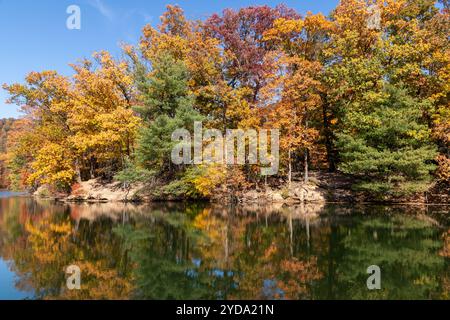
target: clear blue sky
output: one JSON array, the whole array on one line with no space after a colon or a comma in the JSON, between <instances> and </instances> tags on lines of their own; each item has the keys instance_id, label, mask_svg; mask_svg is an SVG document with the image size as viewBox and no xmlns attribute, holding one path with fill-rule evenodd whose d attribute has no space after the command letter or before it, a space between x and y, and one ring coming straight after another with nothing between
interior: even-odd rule
<instances>
[{"instance_id":1,"label":"clear blue sky","mask_svg":"<svg viewBox=\"0 0 450 320\"><path fill-rule=\"evenodd\" d=\"M266 4L272 6L282 3L298 10L301 14L309 11L327 14L337 5L338 0L287 0L283 1L261 0L230 0L224 1L202 0L40 0L0 0L0 84L7 83L22 82L25 75L31 71L54 70L66 75L71 74L71 68L67 65L76 61L81 58L90 57L92 52L104 49L109 51L118 58L121 54L118 44L122 42L134 44L138 41L142 27L148 23L155 25L159 23L159 18L164 11L167 4L179 4L185 11L188 18L195 19L203 19L215 12L220 12L225 8L238 8L253 5L261 5ZM77 5L81 8L81 30L67 30L66 21L69 16L66 12L67 7L72 4ZM8 105L4 102L8 95L0 88L0 118L20 116L15 105Z\"/></svg>"}]
</instances>

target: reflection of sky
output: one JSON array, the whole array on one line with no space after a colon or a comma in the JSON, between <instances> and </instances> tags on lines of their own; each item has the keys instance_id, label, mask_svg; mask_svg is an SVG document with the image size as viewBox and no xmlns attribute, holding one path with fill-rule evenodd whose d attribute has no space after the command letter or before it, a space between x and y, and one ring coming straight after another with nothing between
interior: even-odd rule
<instances>
[{"instance_id":1,"label":"reflection of sky","mask_svg":"<svg viewBox=\"0 0 450 320\"><path fill-rule=\"evenodd\" d=\"M25 299L28 297L32 296L32 294L28 292L23 292L18 290L15 286L16 278L15 273L11 272L6 262L0 259L0 300L14 300Z\"/></svg>"},{"instance_id":2,"label":"reflection of sky","mask_svg":"<svg viewBox=\"0 0 450 320\"><path fill-rule=\"evenodd\" d=\"M281 296L281 298L284 294L284 292L280 289L277 286L277 284L275 280L270 279L266 279L263 283L263 289L262 287L263 296L268 299L275 299L276 296Z\"/></svg>"}]
</instances>

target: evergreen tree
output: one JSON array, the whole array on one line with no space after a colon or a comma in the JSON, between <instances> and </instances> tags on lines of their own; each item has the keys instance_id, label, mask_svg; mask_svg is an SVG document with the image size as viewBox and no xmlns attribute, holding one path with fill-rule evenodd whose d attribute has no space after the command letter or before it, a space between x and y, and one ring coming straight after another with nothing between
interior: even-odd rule
<instances>
[{"instance_id":1,"label":"evergreen tree","mask_svg":"<svg viewBox=\"0 0 450 320\"><path fill-rule=\"evenodd\" d=\"M152 63L152 71L148 72L145 64L139 61L135 60L135 78L138 90L141 91L143 104L134 108L145 120L150 121L161 115L166 115L173 118L180 107L192 107L193 103L193 98L188 92L188 85L189 73L184 63L176 60L168 53L162 53Z\"/></svg>"},{"instance_id":2,"label":"evergreen tree","mask_svg":"<svg viewBox=\"0 0 450 320\"><path fill-rule=\"evenodd\" d=\"M170 158L172 149L177 142L173 142L171 138L174 131L182 128L193 131L194 121L201 121L202 117L193 107L194 99L190 94L188 88L188 84L189 75L185 65L181 62L176 60L168 54L162 54L153 65L153 69L150 78L141 77L138 85L142 90L144 104L136 109L147 121L147 125L142 129L138 144L137 155L138 159L145 167L161 171L168 168L172 168Z\"/></svg>"},{"instance_id":3,"label":"evergreen tree","mask_svg":"<svg viewBox=\"0 0 450 320\"><path fill-rule=\"evenodd\" d=\"M354 185L358 189L372 192L379 195L388 193L395 194L406 194L424 190L430 178L430 171L434 169L432 162L436 155L436 149L430 141L430 133L428 127L421 122L423 105L417 100L408 95L405 90L397 87L386 86L379 101L361 111L348 112L345 117L346 129L338 135L338 146L340 150L341 160L340 169L345 173L354 175L361 180Z\"/></svg>"}]
</instances>

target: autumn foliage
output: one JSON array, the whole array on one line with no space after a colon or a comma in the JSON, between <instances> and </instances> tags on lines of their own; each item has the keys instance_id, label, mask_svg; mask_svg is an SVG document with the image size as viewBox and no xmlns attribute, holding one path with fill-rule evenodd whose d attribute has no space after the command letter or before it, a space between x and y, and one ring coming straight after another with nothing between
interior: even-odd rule
<instances>
[{"instance_id":1,"label":"autumn foliage","mask_svg":"<svg viewBox=\"0 0 450 320\"><path fill-rule=\"evenodd\" d=\"M223 130L237 128L277 128L281 130L280 147L281 165L279 177L291 182L294 172L301 172L307 182L309 169L340 170L355 177L357 188L372 192L405 192L421 190L431 181L430 175L437 171L438 178L448 182L449 136L450 22L448 5L444 1L439 7L435 1L390 0L386 1L343 0L329 16L309 13L304 16L287 7L254 6L237 10L227 9L202 21L188 20L179 6L168 6L158 27L144 26L139 44L123 46L126 58L117 61L107 52L95 53L92 59L73 65L74 75L66 78L53 71L31 72L22 84L5 85L11 102L21 106L25 116L14 124L13 132L9 135L6 159L10 178L16 186L35 187L49 183L65 190L77 181L100 177L110 180L130 162L138 171L149 170L165 181L176 181L172 187L185 193L209 196L216 183L237 169L252 185L266 182L251 165L240 168L195 168L170 164L170 131L180 125L188 126L195 120L203 120L206 127ZM399 126L389 124L389 119L397 119Z\"/></svg>"}]
</instances>

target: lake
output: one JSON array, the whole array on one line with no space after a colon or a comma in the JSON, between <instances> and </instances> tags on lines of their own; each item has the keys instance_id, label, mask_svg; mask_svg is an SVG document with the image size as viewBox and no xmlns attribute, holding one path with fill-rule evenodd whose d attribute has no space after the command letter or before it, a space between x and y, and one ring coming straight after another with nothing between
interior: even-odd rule
<instances>
[{"instance_id":1,"label":"lake","mask_svg":"<svg viewBox=\"0 0 450 320\"><path fill-rule=\"evenodd\" d=\"M0 192L0 299L450 299L449 238L444 237L449 229L449 206L376 206L310 205L286 207L278 206L246 206L228 207L203 203L186 204L174 203L139 205L111 203L95 204L67 204L37 200L17 194ZM65 272L70 265L80 269L80 290L68 290L67 283L71 276ZM368 290L369 266L379 266L381 290Z\"/></svg>"}]
</instances>

